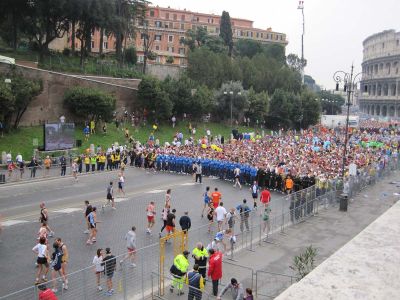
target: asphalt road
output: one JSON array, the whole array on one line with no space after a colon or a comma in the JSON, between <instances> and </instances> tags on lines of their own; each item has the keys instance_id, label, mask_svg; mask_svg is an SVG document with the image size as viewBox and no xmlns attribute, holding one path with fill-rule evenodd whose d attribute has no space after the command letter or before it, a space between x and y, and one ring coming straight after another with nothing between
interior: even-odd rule
<instances>
[{"instance_id":1,"label":"asphalt road","mask_svg":"<svg viewBox=\"0 0 400 300\"><path fill-rule=\"evenodd\" d=\"M133 224L137 227L137 247L141 248L158 242L158 232L161 226L160 216L157 216L154 234L150 236L145 233L146 223L145 207L153 199L156 203L156 211L160 213L164 200L165 190L172 188L172 207L177 209L177 219L187 210L192 220L192 228L189 235L190 247L199 239L206 245L213 237L207 234L206 219L200 217L203 204L202 194L207 186L220 188L225 208L235 207L246 197L251 205L251 195L247 186L241 190L232 188L232 183L210 178L204 178L203 184L194 184L190 176L183 175L147 172L137 168L128 168L125 173L126 177L126 197L117 198L116 211L107 207L103 213L99 208L98 217L99 221L97 243L90 246L86 245L87 235L83 233L86 228L83 212L85 200L98 207L105 202L106 188L109 181L113 180L116 186L117 172L97 173L80 177L77 183L70 177L60 178L54 177L39 181L0 186L0 211L3 221L3 230L0 245L0 265L4 271L0 280L0 297L32 285L35 278L35 256L31 250L36 243L37 232L39 228L39 202L44 201L49 211L50 219L49 224L55 232L55 237L61 237L68 247L70 252L69 273L91 266L97 248L111 247L115 256L126 252L124 236ZM133 278L143 278L142 274L157 270L159 255L157 245L138 253L138 266L142 264L141 272L132 273ZM287 212L289 204L281 200L282 195L273 193L271 205L273 215L281 214L283 208ZM70 276L70 291L76 284L76 294L82 287L80 280ZM172 249L167 247L166 251L172 254ZM95 278L90 278L92 286ZM115 187L115 195L118 195ZM50 239L51 245L54 239Z\"/></svg>"}]
</instances>

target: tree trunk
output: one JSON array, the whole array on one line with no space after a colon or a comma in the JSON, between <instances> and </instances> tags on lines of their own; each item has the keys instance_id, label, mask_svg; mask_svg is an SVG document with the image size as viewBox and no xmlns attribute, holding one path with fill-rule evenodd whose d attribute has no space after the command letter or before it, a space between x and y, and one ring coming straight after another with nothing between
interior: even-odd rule
<instances>
[{"instance_id":1,"label":"tree trunk","mask_svg":"<svg viewBox=\"0 0 400 300\"><path fill-rule=\"evenodd\" d=\"M142 69L143 74L146 74L147 60L147 55L145 52L144 56L143 65L143 71Z\"/></svg>"},{"instance_id":2,"label":"tree trunk","mask_svg":"<svg viewBox=\"0 0 400 300\"><path fill-rule=\"evenodd\" d=\"M12 46L14 51L18 50L17 49L17 36L18 28L16 19L14 14L12 14Z\"/></svg>"},{"instance_id":3,"label":"tree trunk","mask_svg":"<svg viewBox=\"0 0 400 300\"><path fill-rule=\"evenodd\" d=\"M86 41L85 42L86 46L86 50L87 52L85 53L89 55L91 52L91 29L88 25L85 31L85 37Z\"/></svg>"},{"instance_id":4,"label":"tree trunk","mask_svg":"<svg viewBox=\"0 0 400 300\"><path fill-rule=\"evenodd\" d=\"M86 50L85 49L85 39L86 38L82 37L80 39L81 44L80 53L80 66L83 71L84 63L84 55Z\"/></svg>"},{"instance_id":5,"label":"tree trunk","mask_svg":"<svg viewBox=\"0 0 400 300\"><path fill-rule=\"evenodd\" d=\"M71 41L71 50L73 56L75 53L75 48L76 32L76 21L74 20L72 20L72 24Z\"/></svg>"},{"instance_id":6,"label":"tree trunk","mask_svg":"<svg viewBox=\"0 0 400 300\"><path fill-rule=\"evenodd\" d=\"M13 128L16 129L17 129L19 124L21 120L23 115L25 112L27 108L27 106L22 109L23 110L18 111L15 119Z\"/></svg>"},{"instance_id":7,"label":"tree trunk","mask_svg":"<svg viewBox=\"0 0 400 300\"><path fill-rule=\"evenodd\" d=\"M103 40L104 32L104 28L102 28L104 27L100 28L100 41L99 54L102 55L103 53Z\"/></svg>"},{"instance_id":8,"label":"tree trunk","mask_svg":"<svg viewBox=\"0 0 400 300\"><path fill-rule=\"evenodd\" d=\"M122 63L122 32L121 34L120 32L116 34L116 54L117 62L118 60L120 67Z\"/></svg>"}]
</instances>

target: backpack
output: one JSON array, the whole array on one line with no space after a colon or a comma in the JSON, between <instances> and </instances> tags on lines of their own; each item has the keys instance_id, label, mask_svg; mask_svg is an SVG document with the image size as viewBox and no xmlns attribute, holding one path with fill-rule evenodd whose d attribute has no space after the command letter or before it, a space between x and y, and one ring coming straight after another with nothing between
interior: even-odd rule
<instances>
[{"instance_id":1,"label":"backpack","mask_svg":"<svg viewBox=\"0 0 400 300\"><path fill-rule=\"evenodd\" d=\"M246 205L242 204L237 207L237 208L242 216L242 214L247 217L249 216L250 208Z\"/></svg>"}]
</instances>

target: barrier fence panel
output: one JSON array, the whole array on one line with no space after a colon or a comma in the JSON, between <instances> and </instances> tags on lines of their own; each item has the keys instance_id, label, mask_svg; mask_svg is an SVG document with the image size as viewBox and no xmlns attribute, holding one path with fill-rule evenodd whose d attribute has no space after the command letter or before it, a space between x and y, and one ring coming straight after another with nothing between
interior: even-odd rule
<instances>
[{"instance_id":1,"label":"barrier fence panel","mask_svg":"<svg viewBox=\"0 0 400 300\"><path fill-rule=\"evenodd\" d=\"M223 287L224 286L230 283L230 279L232 278L236 278L245 288L250 287L248 288L254 289L254 272L252 268L228 261L224 259L223 263L224 265L228 265L229 269L223 266L223 277L220 283ZM239 276L240 273L240 278Z\"/></svg>"},{"instance_id":2,"label":"barrier fence panel","mask_svg":"<svg viewBox=\"0 0 400 300\"><path fill-rule=\"evenodd\" d=\"M255 294L257 298L264 297L268 299L272 299L276 297L287 288L298 280L296 277L288 275L270 272L259 270L255 272Z\"/></svg>"}]
</instances>

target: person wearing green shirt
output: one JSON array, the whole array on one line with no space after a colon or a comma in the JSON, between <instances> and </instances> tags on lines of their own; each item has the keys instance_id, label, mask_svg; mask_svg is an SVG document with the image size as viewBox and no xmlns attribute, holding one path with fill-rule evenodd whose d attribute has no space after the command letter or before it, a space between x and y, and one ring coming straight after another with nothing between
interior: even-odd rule
<instances>
[{"instance_id":1,"label":"person wearing green shirt","mask_svg":"<svg viewBox=\"0 0 400 300\"><path fill-rule=\"evenodd\" d=\"M90 157L91 166L92 172L94 172L96 168L96 156L94 155Z\"/></svg>"},{"instance_id":2,"label":"person wearing green shirt","mask_svg":"<svg viewBox=\"0 0 400 300\"><path fill-rule=\"evenodd\" d=\"M170 271L173 277L172 283L170 289L171 293L175 292L174 291L175 286L176 287L178 291L178 295L182 295L183 293L182 288L183 290L183 284L189 265L188 257L190 253L188 252L190 251L185 250L182 254L178 254L174 259L173 265L171 266Z\"/></svg>"},{"instance_id":3,"label":"person wearing green shirt","mask_svg":"<svg viewBox=\"0 0 400 300\"><path fill-rule=\"evenodd\" d=\"M198 272L199 270L199 272L205 281L206 275L207 259L209 256L207 249L205 248L201 242L198 242L196 246L197 247L193 249L192 254L193 259L194 257L195 262L199 267Z\"/></svg>"}]
</instances>

